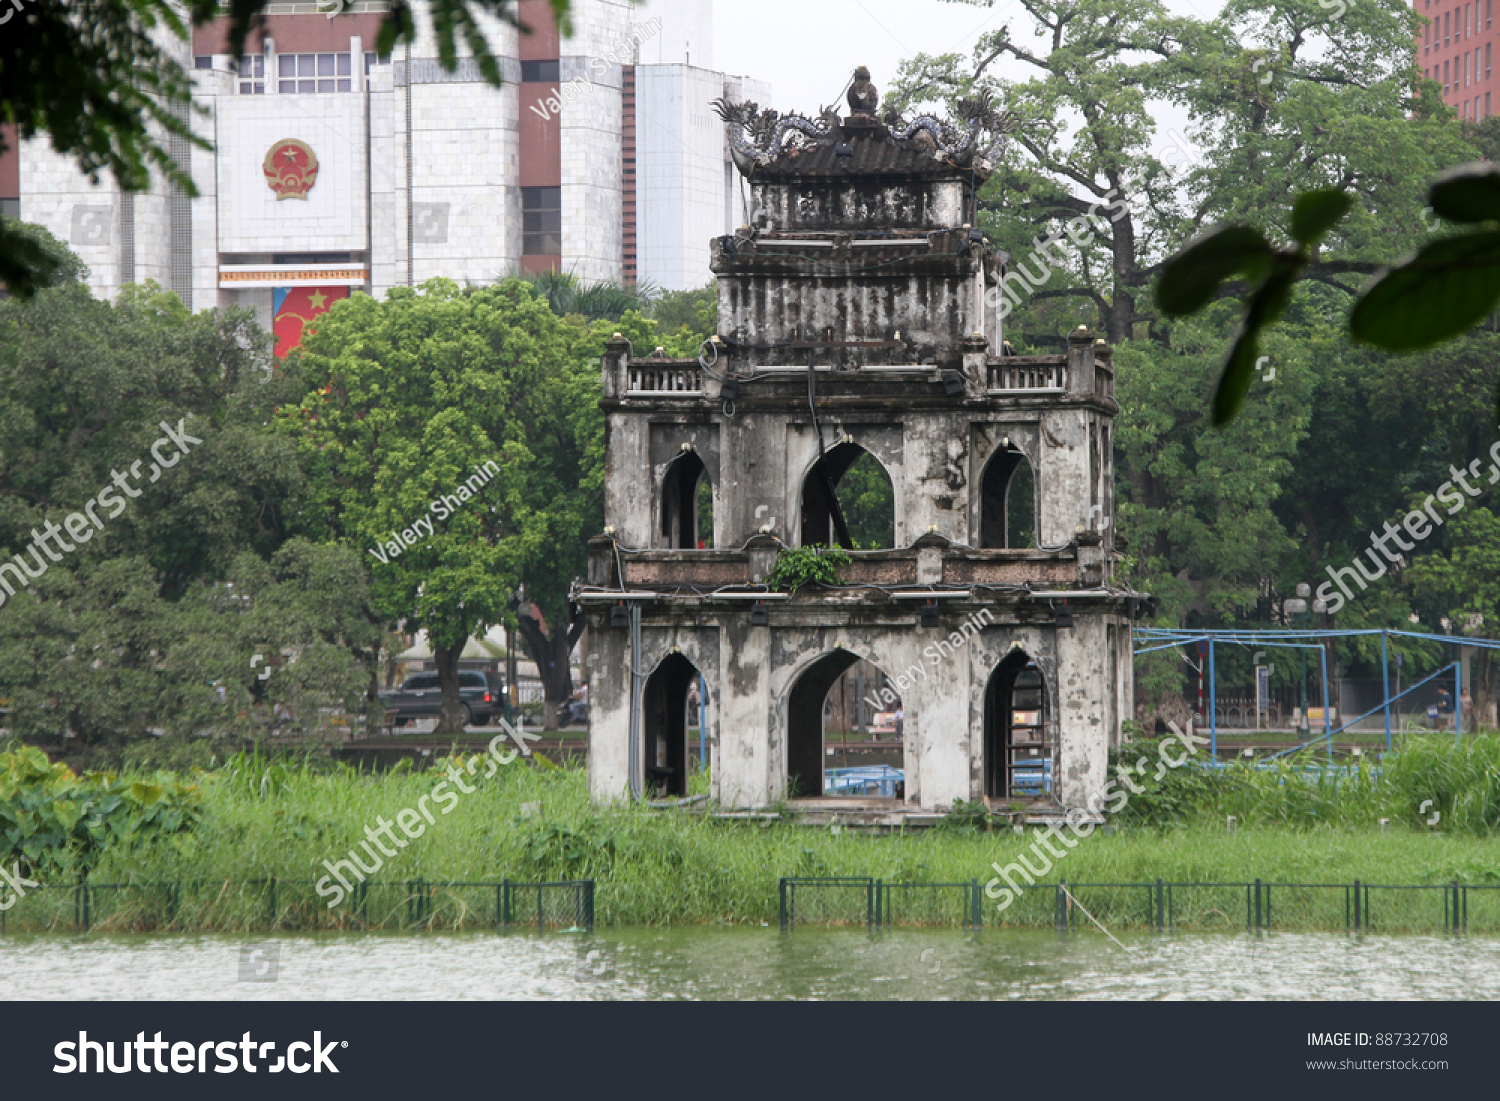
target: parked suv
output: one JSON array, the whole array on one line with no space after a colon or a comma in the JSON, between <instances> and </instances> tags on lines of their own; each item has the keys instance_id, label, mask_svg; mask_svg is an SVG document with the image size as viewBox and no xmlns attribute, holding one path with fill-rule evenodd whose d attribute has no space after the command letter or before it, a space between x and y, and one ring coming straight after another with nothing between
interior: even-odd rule
<instances>
[{"instance_id":1,"label":"parked suv","mask_svg":"<svg viewBox=\"0 0 1500 1101\"><path fill-rule=\"evenodd\" d=\"M437 717L441 711L442 693L438 673L431 672L411 675L397 689L382 691L379 695L388 713L394 715L394 725L402 726L414 718ZM504 686L502 678L494 672L460 671L458 675L464 726L487 725L504 713Z\"/></svg>"}]
</instances>

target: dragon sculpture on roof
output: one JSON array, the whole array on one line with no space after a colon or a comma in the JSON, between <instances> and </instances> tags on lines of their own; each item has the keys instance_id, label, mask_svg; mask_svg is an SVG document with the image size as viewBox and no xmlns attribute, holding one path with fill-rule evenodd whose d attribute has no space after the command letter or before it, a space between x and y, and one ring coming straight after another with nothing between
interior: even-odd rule
<instances>
[{"instance_id":1,"label":"dragon sculpture on roof","mask_svg":"<svg viewBox=\"0 0 1500 1101\"><path fill-rule=\"evenodd\" d=\"M873 116L879 98L865 67L859 67L849 91L851 119L867 120L862 132L876 140L882 140L957 166L988 168L988 160L1014 124L1011 114L994 110L989 92L957 101L962 127L928 114L908 121L888 107L881 124ZM798 113L780 114L768 107L763 109L754 101L732 102L721 96L710 104L725 123L732 159L743 174L751 175L756 168L768 166L786 154L823 145L835 145L845 132L836 107L823 107L816 121ZM994 136L981 153L979 140L987 132Z\"/></svg>"}]
</instances>

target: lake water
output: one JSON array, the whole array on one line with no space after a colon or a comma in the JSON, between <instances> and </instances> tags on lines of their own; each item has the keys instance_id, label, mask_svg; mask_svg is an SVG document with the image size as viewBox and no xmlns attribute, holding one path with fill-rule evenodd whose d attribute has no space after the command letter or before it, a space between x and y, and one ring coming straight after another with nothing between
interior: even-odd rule
<instances>
[{"instance_id":1,"label":"lake water","mask_svg":"<svg viewBox=\"0 0 1500 1101\"><path fill-rule=\"evenodd\" d=\"M632 1000L637 999L1500 999L1500 939L1314 934L1122 936L1123 949L1099 934L993 930L980 933L901 931L874 936L856 932L801 929L783 936L774 928L609 929L590 934L333 935L235 938L219 936L52 937L13 934L0 939L0 998L81 1000L514 999ZM242 965L247 973L275 981L241 981Z\"/></svg>"}]
</instances>

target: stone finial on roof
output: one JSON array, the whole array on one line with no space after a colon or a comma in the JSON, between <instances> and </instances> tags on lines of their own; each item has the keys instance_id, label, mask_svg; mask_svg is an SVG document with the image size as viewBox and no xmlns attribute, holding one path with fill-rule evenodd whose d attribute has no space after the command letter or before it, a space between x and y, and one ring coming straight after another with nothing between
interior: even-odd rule
<instances>
[{"instance_id":1,"label":"stone finial on roof","mask_svg":"<svg viewBox=\"0 0 1500 1101\"><path fill-rule=\"evenodd\" d=\"M873 118L879 101L878 91L871 81L871 75L868 68L862 65L855 70L853 82L848 92L847 99L853 114Z\"/></svg>"}]
</instances>

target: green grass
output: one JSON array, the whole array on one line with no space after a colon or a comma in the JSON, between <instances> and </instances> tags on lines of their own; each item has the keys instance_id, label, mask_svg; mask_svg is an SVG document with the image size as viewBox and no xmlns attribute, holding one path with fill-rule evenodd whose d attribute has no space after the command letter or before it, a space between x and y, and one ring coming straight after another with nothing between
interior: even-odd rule
<instances>
[{"instance_id":1,"label":"green grass","mask_svg":"<svg viewBox=\"0 0 1500 1101\"><path fill-rule=\"evenodd\" d=\"M376 881L472 882L590 878L597 882L596 913L600 924L776 923L778 876L868 875L892 882L987 882L992 861L1008 864L1031 845L1032 837L970 829L877 836L777 823L766 826L673 810L591 804L582 768L530 767L518 761L481 781L446 815L429 799L436 821L370 878ZM1226 769L1173 824L1124 824L1112 834L1097 832L1068 853L1044 879L1074 882L1233 881L1427 883L1500 883L1500 850L1491 833L1500 796L1500 744L1482 739L1462 753L1435 743L1414 745L1375 776L1366 768L1337 780L1311 781L1289 768L1278 773ZM284 762L251 764L242 759L197 778L204 795L203 818L193 835L145 850L111 849L91 879L95 883L187 881L173 908L170 928L212 931L353 926L347 912L329 911L310 884L364 838L363 829L418 804L443 778L437 771L373 774ZM101 892L95 923L108 913L116 928L153 927L169 902L142 889L135 911ZM71 921L71 903L55 890L50 900L27 898L9 915L15 929L28 908L54 907L56 929ZM1421 824L1415 800L1429 790L1449 809L1437 830ZM383 917L400 924L402 891L381 903ZM274 912L259 880L283 881ZM1237 812L1241 829L1229 836L1222 815ZM477 887L462 896L477 908L486 896ZM694 776L693 791L706 791L706 776ZM1379 831L1378 817L1393 818L1388 832Z\"/></svg>"}]
</instances>

